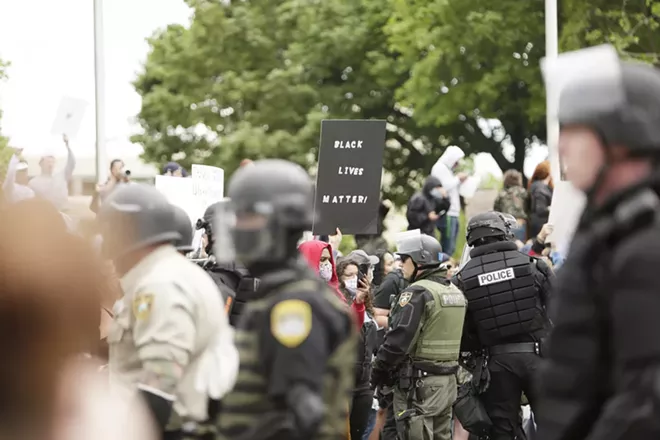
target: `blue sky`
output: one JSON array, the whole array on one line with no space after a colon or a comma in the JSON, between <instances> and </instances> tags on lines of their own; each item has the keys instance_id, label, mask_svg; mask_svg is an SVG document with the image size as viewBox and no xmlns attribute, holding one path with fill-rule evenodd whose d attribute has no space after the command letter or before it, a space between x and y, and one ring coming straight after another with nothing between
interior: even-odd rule
<instances>
[{"instance_id":1,"label":"blue sky","mask_svg":"<svg viewBox=\"0 0 660 440\"><path fill-rule=\"evenodd\" d=\"M34 0L29 2L7 1L0 2L0 58L11 61L10 79L0 85L0 104L3 111L2 128L4 134L11 136L14 143L24 146L27 154L36 154L45 147L60 143L50 133L57 108L63 96L71 96L89 102L79 135L71 142L74 149L80 156L92 156L94 152L95 126L93 109L94 97L93 0ZM106 0L104 4L106 71L106 127L109 157L137 154L126 139L137 130L132 120L140 108L140 98L130 84L149 50L145 39L157 29L172 23L187 23L191 12L182 0ZM480 173L493 172L499 175L499 170L489 155L480 155L476 164ZM537 149L527 161L526 168L533 168L546 154L544 149Z\"/></svg>"}]
</instances>

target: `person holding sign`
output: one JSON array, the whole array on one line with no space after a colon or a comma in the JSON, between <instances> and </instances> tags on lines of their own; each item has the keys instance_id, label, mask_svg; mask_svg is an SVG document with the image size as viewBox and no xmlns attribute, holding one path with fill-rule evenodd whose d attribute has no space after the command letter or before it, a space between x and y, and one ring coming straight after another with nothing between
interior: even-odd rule
<instances>
[{"instance_id":1,"label":"person holding sign","mask_svg":"<svg viewBox=\"0 0 660 440\"><path fill-rule=\"evenodd\" d=\"M55 153L48 149L42 156L39 163L41 170L41 174L32 178L29 183L30 188L34 191L36 195L53 203L58 210L64 210L68 203L68 185L72 177L76 162L75 157L70 147L68 137L63 134L63 139L67 152L67 161L65 167L61 172L55 173L54 169L56 162Z\"/></svg>"},{"instance_id":2,"label":"person holding sign","mask_svg":"<svg viewBox=\"0 0 660 440\"><path fill-rule=\"evenodd\" d=\"M567 179L586 196L586 204L565 262L558 274L551 315L554 326L541 371L541 409L534 415L538 425L537 440L587 439L592 440L647 440L660 438L660 337L658 270L660 258L660 73L654 66L620 61L613 46L598 46L561 55L555 60L548 60L544 68L547 86L556 88L559 96L558 117L560 125L559 152Z\"/></svg>"}]
</instances>

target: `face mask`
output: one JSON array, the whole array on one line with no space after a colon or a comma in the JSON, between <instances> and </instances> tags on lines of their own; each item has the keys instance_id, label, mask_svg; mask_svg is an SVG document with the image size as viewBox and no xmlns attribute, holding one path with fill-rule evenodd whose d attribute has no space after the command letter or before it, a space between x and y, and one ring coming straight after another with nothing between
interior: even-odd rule
<instances>
[{"instance_id":1,"label":"face mask","mask_svg":"<svg viewBox=\"0 0 660 440\"><path fill-rule=\"evenodd\" d=\"M329 262L324 262L319 265L319 275L324 281L329 282L332 277L332 264Z\"/></svg>"},{"instance_id":2,"label":"face mask","mask_svg":"<svg viewBox=\"0 0 660 440\"><path fill-rule=\"evenodd\" d=\"M358 281L357 277L353 277L353 278L346 279L344 282L345 288L351 292L351 293L355 293L357 290L358 285Z\"/></svg>"},{"instance_id":3,"label":"face mask","mask_svg":"<svg viewBox=\"0 0 660 440\"><path fill-rule=\"evenodd\" d=\"M442 192L441 190L436 188L436 189L431 190L430 193L433 197L438 198L442 198L444 197Z\"/></svg>"}]
</instances>

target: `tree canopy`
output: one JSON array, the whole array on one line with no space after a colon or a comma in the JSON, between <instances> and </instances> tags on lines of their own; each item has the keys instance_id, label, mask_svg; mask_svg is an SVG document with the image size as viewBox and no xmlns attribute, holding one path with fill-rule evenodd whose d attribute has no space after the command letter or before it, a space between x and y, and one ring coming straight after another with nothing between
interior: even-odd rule
<instances>
[{"instance_id":1,"label":"tree canopy","mask_svg":"<svg viewBox=\"0 0 660 440\"><path fill-rule=\"evenodd\" d=\"M492 0L327 0L323 1L263 0L226 4L204 0L187 0L194 13L189 26L171 25L149 38L150 54L134 85L142 97L142 108L137 118L143 130L132 139L145 147L144 159L160 164L174 159L187 166L195 162L219 165L230 174L243 158L281 157L292 160L312 170L316 160L321 119L385 119L389 122L384 168L389 172L384 193L398 203L404 202L447 145L456 144L469 153L490 152L502 169L522 168L527 147L545 138L545 97L539 63L544 53L544 1ZM646 0L643 6L630 7L618 0L596 0L588 5L579 0L564 0L561 5L561 48L570 49L612 41L623 54L656 62L657 2Z\"/></svg>"}]
</instances>

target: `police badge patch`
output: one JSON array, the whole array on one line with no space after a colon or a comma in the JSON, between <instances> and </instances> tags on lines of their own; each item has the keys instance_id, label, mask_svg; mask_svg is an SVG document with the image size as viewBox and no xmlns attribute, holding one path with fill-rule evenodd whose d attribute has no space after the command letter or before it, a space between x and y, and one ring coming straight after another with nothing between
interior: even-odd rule
<instances>
[{"instance_id":1,"label":"police badge patch","mask_svg":"<svg viewBox=\"0 0 660 440\"><path fill-rule=\"evenodd\" d=\"M402 307L409 303L412 297L412 292L405 292L405 291L401 293L399 300L399 306Z\"/></svg>"}]
</instances>

